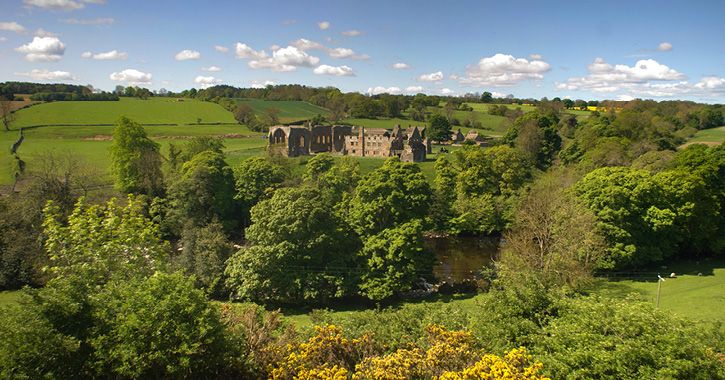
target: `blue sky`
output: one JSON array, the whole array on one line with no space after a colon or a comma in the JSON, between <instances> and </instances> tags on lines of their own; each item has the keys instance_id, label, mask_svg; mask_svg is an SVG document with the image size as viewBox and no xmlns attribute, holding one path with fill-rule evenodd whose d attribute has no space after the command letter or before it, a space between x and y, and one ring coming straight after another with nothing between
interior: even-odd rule
<instances>
[{"instance_id":1,"label":"blue sky","mask_svg":"<svg viewBox=\"0 0 725 380\"><path fill-rule=\"evenodd\" d=\"M468 92L491 92L498 96L512 95L522 98L555 97L590 100L642 98L659 100L682 99L710 103L725 103L725 41L725 2L719 1L621 1L594 2L500 1L325 1L7 0L0 1L0 81L60 82L93 86L110 92L119 84L175 91L221 84L243 87L296 83L311 86L335 86L346 92L461 95Z\"/></svg>"}]
</instances>

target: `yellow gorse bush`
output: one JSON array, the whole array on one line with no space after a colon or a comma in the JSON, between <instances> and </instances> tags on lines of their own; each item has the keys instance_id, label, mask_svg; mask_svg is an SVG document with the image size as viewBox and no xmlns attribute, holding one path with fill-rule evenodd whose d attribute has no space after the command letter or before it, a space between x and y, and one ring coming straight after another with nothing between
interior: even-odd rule
<instances>
[{"instance_id":1,"label":"yellow gorse bush","mask_svg":"<svg viewBox=\"0 0 725 380\"><path fill-rule=\"evenodd\" d=\"M388 380L424 379L467 380L471 379L504 380L549 380L539 374L542 366L538 361L533 363L523 347L506 353L504 357L484 353L474 347L474 336L469 332L449 331L443 326L432 324L426 327L429 348L425 349L417 345L411 344L386 355L381 354L382 348L377 345L369 333L358 339L347 339L342 336L341 328L330 325L315 327L317 334L303 343L288 344L284 354L278 356L281 360L268 364L268 376L273 379L348 379L361 380L365 379Z\"/></svg>"}]
</instances>

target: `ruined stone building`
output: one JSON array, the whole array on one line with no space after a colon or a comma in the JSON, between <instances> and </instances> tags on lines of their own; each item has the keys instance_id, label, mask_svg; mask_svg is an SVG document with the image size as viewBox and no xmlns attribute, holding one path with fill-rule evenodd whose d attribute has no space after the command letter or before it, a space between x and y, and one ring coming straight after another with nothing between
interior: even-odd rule
<instances>
[{"instance_id":1,"label":"ruined stone building","mask_svg":"<svg viewBox=\"0 0 725 380\"><path fill-rule=\"evenodd\" d=\"M414 162L425 162L426 154L431 152L432 148L430 140L424 137L425 127L421 131L416 127L410 127L404 131L397 124L392 131L385 129L343 126L337 125L329 126L277 126L271 127L268 136L268 149L274 149L284 156L289 157L294 157L326 152L337 154L365 157L378 157L385 158L397 156L403 161Z\"/></svg>"}]
</instances>

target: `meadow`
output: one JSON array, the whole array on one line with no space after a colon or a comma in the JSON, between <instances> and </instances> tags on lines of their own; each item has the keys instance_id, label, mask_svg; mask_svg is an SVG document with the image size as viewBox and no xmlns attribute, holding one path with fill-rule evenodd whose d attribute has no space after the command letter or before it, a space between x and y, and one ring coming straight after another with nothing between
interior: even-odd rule
<instances>
[{"instance_id":1,"label":"meadow","mask_svg":"<svg viewBox=\"0 0 725 380\"><path fill-rule=\"evenodd\" d=\"M725 139L725 126L715 128L702 130L697 131L695 135L687 141L694 143L722 143Z\"/></svg>"},{"instance_id":2,"label":"meadow","mask_svg":"<svg viewBox=\"0 0 725 380\"><path fill-rule=\"evenodd\" d=\"M296 123L311 119L319 114L326 118L330 113L325 109L315 106L305 102L297 101L271 101L257 100L235 99L236 103L242 103L249 104L257 115L261 116L265 114L267 109L272 107L276 107L281 110L278 115L282 124Z\"/></svg>"}]
</instances>

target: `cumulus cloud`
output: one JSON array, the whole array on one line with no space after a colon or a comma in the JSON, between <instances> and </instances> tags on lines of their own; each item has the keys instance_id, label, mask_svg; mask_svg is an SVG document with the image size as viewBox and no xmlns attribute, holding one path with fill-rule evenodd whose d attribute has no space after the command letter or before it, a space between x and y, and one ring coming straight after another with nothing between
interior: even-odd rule
<instances>
[{"instance_id":1,"label":"cumulus cloud","mask_svg":"<svg viewBox=\"0 0 725 380\"><path fill-rule=\"evenodd\" d=\"M77 1L71 0L23 0L23 3L41 8L47 10L55 12L56 11L70 11L82 9L85 7L85 3L106 4L106 0L81 0Z\"/></svg>"},{"instance_id":2,"label":"cumulus cloud","mask_svg":"<svg viewBox=\"0 0 725 380\"><path fill-rule=\"evenodd\" d=\"M99 18L101 17L91 20L79 20L74 18L66 19L58 19L57 21L69 24L91 25L100 24L112 24L117 22L112 18Z\"/></svg>"},{"instance_id":3,"label":"cumulus cloud","mask_svg":"<svg viewBox=\"0 0 725 380\"><path fill-rule=\"evenodd\" d=\"M215 50L221 52L225 53L229 51L229 48L224 46L216 45L215 46Z\"/></svg>"},{"instance_id":4,"label":"cumulus cloud","mask_svg":"<svg viewBox=\"0 0 725 380\"><path fill-rule=\"evenodd\" d=\"M405 63L399 62L390 66L391 68L396 69L412 69L415 68Z\"/></svg>"},{"instance_id":5,"label":"cumulus cloud","mask_svg":"<svg viewBox=\"0 0 725 380\"><path fill-rule=\"evenodd\" d=\"M25 60L33 62L48 62L59 61L65 53L66 44L61 42L57 37L36 37L29 43L16 48L14 50L26 54Z\"/></svg>"},{"instance_id":6,"label":"cumulus cloud","mask_svg":"<svg viewBox=\"0 0 725 380\"><path fill-rule=\"evenodd\" d=\"M41 28L40 28L35 32L35 36L42 37L57 37L58 35L59 34L48 32Z\"/></svg>"},{"instance_id":7,"label":"cumulus cloud","mask_svg":"<svg viewBox=\"0 0 725 380\"><path fill-rule=\"evenodd\" d=\"M216 78L212 76L198 76L194 79L194 83L200 85L201 88L207 88L216 84L218 84L224 82L220 79Z\"/></svg>"},{"instance_id":8,"label":"cumulus cloud","mask_svg":"<svg viewBox=\"0 0 725 380\"><path fill-rule=\"evenodd\" d=\"M97 60L125 60L128 58L128 54L125 52L118 52L117 50L113 50L108 52L103 53L93 54L90 52L84 52L81 56L84 58L91 58Z\"/></svg>"},{"instance_id":9,"label":"cumulus cloud","mask_svg":"<svg viewBox=\"0 0 725 380\"><path fill-rule=\"evenodd\" d=\"M439 91L439 93L442 95L452 95L456 92L448 88L444 88Z\"/></svg>"},{"instance_id":10,"label":"cumulus cloud","mask_svg":"<svg viewBox=\"0 0 725 380\"><path fill-rule=\"evenodd\" d=\"M371 59L367 54L360 55L356 55L352 49L344 48L340 47L340 48L331 49L329 52L330 57L337 59L358 59L356 60L365 59Z\"/></svg>"},{"instance_id":11,"label":"cumulus cloud","mask_svg":"<svg viewBox=\"0 0 725 380\"><path fill-rule=\"evenodd\" d=\"M668 42L664 42L660 44L659 45L657 49L657 50L661 52L674 50L673 49L672 45Z\"/></svg>"},{"instance_id":12,"label":"cumulus cloud","mask_svg":"<svg viewBox=\"0 0 725 380\"><path fill-rule=\"evenodd\" d=\"M330 26L330 22L326 21L322 21L324 22L319 22L317 23L318 27L322 30L325 30L329 28Z\"/></svg>"},{"instance_id":13,"label":"cumulus cloud","mask_svg":"<svg viewBox=\"0 0 725 380\"><path fill-rule=\"evenodd\" d=\"M126 69L122 71L110 74L110 79L114 81L124 82L130 85L151 85L152 75L149 73L144 73L140 71L133 69Z\"/></svg>"},{"instance_id":14,"label":"cumulus cloud","mask_svg":"<svg viewBox=\"0 0 725 380\"><path fill-rule=\"evenodd\" d=\"M303 37L290 43L293 46L303 51L310 50L323 50L328 49L324 45L304 38ZM269 49L272 50L278 50L282 47L277 46L277 49Z\"/></svg>"},{"instance_id":15,"label":"cumulus cloud","mask_svg":"<svg viewBox=\"0 0 725 380\"><path fill-rule=\"evenodd\" d=\"M528 60L533 61L533 60L542 61L544 60L542 56L538 54L532 54L527 57Z\"/></svg>"},{"instance_id":16,"label":"cumulus cloud","mask_svg":"<svg viewBox=\"0 0 725 380\"><path fill-rule=\"evenodd\" d=\"M313 71L313 73L319 75L345 76L356 76L356 75L353 69L347 66L342 66L336 67L323 64L317 67Z\"/></svg>"},{"instance_id":17,"label":"cumulus cloud","mask_svg":"<svg viewBox=\"0 0 725 380\"><path fill-rule=\"evenodd\" d=\"M247 45L243 43L237 43L233 45L235 52L235 58L240 59L265 59L269 57L269 56L264 50L256 51Z\"/></svg>"},{"instance_id":18,"label":"cumulus cloud","mask_svg":"<svg viewBox=\"0 0 725 380\"><path fill-rule=\"evenodd\" d=\"M403 91L399 88L394 86L390 87L377 86L375 87L370 87L365 93L374 94L386 93L393 94L398 94L402 92Z\"/></svg>"},{"instance_id":19,"label":"cumulus cloud","mask_svg":"<svg viewBox=\"0 0 725 380\"><path fill-rule=\"evenodd\" d=\"M0 22L0 30L12 31L13 32L20 34L27 34L27 32L25 28L21 25L16 22Z\"/></svg>"},{"instance_id":20,"label":"cumulus cloud","mask_svg":"<svg viewBox=\"0 0 725 380\"><path fill-rule=\"evenodd\" d=\"M444 76L442 72L438 71L439 72L428 74L424 74L416 78L413 79L420 82L433 82L441 80Z\"/></svg>"},{"instance_id":21,"label":"cumulus cloud","mask_svg":"<svg viewBox=\"0 0 725 380\"><path fill-rule=\"evenodd\" d=\"M193 51L188 49L185 49L178 53L174 56L174 59L178 61L189 60L198 60L201 58L201 54L197 51Z\"/></svg>"},{"instance_id":22,"label":"cumulus cloud","mask_svg":"<svg viewBox=\"0 0 725 380\"><path fill-rule=\"evenodd\" d=\"M221 71L221 68L220 68L216 66L211 66L209 67L202 67L201 70L203 71L216 72Z\"/></svg>"},{"instance_id":23,"label":"cumulus cloud","mask_svg":"<svg viewBox=\"0 0 725 380\"><path fill-rule=\"evenodd\" d=\"M405 88L405 92L408 93L417 93L425 91L423 90L425 89L421 86L409 86Z\"/></svg>"},{"instance_id":24,"label":"cumulus cloud","mask_svg":"<svg viewBox=\"0 0 725 380\"><path fill-rule=\"evenodd\" d=\"M542 74L551 70L550 65L542 60L536 58L542 58L536 54L529 57L533 59L517 58L513 56L499 53L491 57L482 58L476 65L467 65L465 69L465 76L458 78L458 83L465 86L476 87L482 87L495 86L499 87L508 86L516 86L520 81L536 80L544 78Z\"/></svg>"},{"instance_id":25,"label":"cumulus cloud","mask_svg":"<svg viewBox=\"0 0 725 380\"><path fill-rule=\"evenodd\" d=\"M617 92L628 86L628 84L643 84L650 81L680 81L686 79L685 75L674 70L651 59L638 61L634 66L630 67L626 65L617 65L613 66L599 57L586 66L590 72L587 76L583 77L571 78L564 82L555 82L555 88L562 90L577 90L595 92ZM664 88L668 86L656 86L654 87Z\"/></svg>"},{"instance_id":26,"label":"cumulus cloud","mask_svg":"<svg viewBox=\"0 0 725 380\"><path fill-rule=\"evenodd\" d=\"M26 76L38 81L51 81L72 80L77 79L68 72L64 71L57 71L39 70L35 69L27 73L15 73L15 75Z\"/></svg>"},{"instance_id":27,"label":"cumulus cloud","mask_svg":"<svg viewBox=\"0 0 725 380\"><path fill-rule=\"evenodd\" d=\"M341 34L345 36L353 36L364 35L367 33L363 31L353 30L349 30L347 31L342 31Z\"/></svg>"},{"instance_id":28,"label":"cumulus cloud","mask_svg":"<svg viewBox=\"0 0 725 380\"><path fill-rule=\"evenodd\" d=\"M257 81L252 81L251 83L251 87L254 88L264 88L269 85L273 85L272 86L276 85L276 82L270 81L261 82Z\"/></svg>"},{"instance_id":29,"label":"cumulus cloud","mask_svg":"<svg viewBox=\"0 0 725 380\"><path fill-rule=\"evenodd\" d=\"M590 73L584 77L571 78L564 82L555 82L555 89L560 90L616 94L619 100L639 97L660 98L680 98L686 95L707 98L725 95L725 79L714 76L703 77L695 84L686 81L686 75L650 59L638 61L635 65L631 67L624 65L608 65L602 58L598 58L588 66Z\"/></svg>"},{"instance_id":30,"label":"cumulus cloud","mask_svg":"<svg viewBox=\"0 0 725 380\"><path fill-rule=\"evenodd\" d=\"M297 67L312 67L316 66L320 59L318 57L310 56L305 52L293 46L289 46L275 51L274 51L271 57L260 59L253 59L248 62L249 67L254 69L267 68L272 71L283 72L297 71Z\"/></svg>"}]
</instances>

